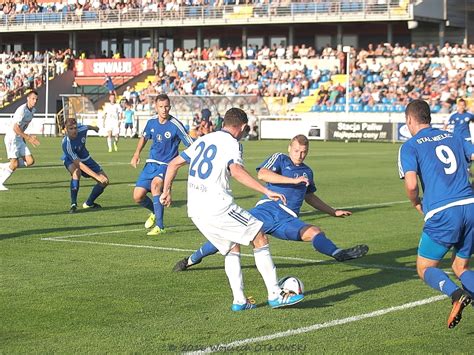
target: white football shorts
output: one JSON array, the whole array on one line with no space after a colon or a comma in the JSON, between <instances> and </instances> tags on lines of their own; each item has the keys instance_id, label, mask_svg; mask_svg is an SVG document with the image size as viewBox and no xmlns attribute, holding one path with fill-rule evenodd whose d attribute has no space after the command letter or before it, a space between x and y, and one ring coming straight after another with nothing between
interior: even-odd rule
<instances>
[{"instance_id":1,"label":"white football shorts","mask_svg":"<svg viewBox=\"0 0 474 355\"><path fill-rule=\"evenodd\" d=\"M119 121L116 119L106 119L104 123L104 130L107 132L112 132L113 135L118 135L120 132L119 125Z\"/></svg>"},{"instance_id":2,"label":"white football shorts","mask_svg":"<svg viewBox=\"0 0 474 355\"><path fill-rule=\"evenodd\" d=\"M23 138L16 136L10 136L6 135L4 139L5 144L6 148L7 154L8 159L14 159L18 158L32 155L28 147L23 139Z\"/></svg>"},{"instance_id":3,"label":"white football shorts","mask_svg":"<svg viewBox=\"0 0 474 355\"><path fill-rule=\"evenodd\" d=\"M226 212L221 215L215 216L196 216L191 218L193 222L200 231L219 251L222 255L226 255L236 244L247 245L254 239L263 226L263 222L258 220L247 211L237 205L233 204Z\"/></svg>"}]
</instances>

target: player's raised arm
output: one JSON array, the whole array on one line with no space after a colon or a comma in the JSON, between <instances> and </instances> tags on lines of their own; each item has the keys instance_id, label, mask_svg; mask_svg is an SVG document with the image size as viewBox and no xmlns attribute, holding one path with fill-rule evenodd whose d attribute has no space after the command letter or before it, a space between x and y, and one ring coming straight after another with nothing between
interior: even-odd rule
<instances>
[{"instance_id":1,"label":"player's raised arm","mask_svg":"<svg viewBox=\"0 0 474 355\"><path fill-rule=\"evenodd\" d=\"M266 195L273 200L281 200L286 205L286 197L282 194L276 193L268 189L252 177L242 165L234 163L229 166L230 171L232 176L238 181L244 185L258 192L262 193Z\"/></svg>"},{"instance_id":2,"label":"player's raised arm","mask_svg":"<svg viewBox=\"0 0 474 355\"><path fill-rule=\"evenodd\" d=\"M88 125L87 128L88 130L92 130L98 133L99 132L99 128L98 126L94 126Z\"/></svg>"},{"instance_id":3,"label":"player's raised arm","mask_svg":"<svg viewBox=\"0 0 474 355\"><path fill-rule=\"evenodd\" d=\"M135 152L132 157L130 165L131 164L135 169L137 166L140 162L140 154L146 144L147 140L146 138L142 136L139 140L137 144L137 148L136 148Z\"/></svg>"}]
</instances>

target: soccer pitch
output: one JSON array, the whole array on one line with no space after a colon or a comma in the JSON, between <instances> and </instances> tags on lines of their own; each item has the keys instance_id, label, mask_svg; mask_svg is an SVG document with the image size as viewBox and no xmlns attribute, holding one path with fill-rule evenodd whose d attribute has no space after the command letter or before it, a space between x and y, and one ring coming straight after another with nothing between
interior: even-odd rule
<instances>
[{"instance_id":1,"label":"soccer pitch","mask_svg":"<svg viewBox=\"0 0 474 355\"><path fill-rule=\"evenodd\" d=\"M246 294L255 298L259 307L255 310L235 313L230 311L232 297L224 271L222 255L214 255L186 272L174 274L171 270L177 261L188 255L205 241L186 215L185 180L182 171L174 185L174 207L165 210L166 234L148 238L143 224L149 212L133 203L132 190L141 167L135 171L129 164L138 140L120 140L119 152L107 153L105 138L88 138L88 147L94 159L102 165L111 183L97 202L104 206L100 211L81 210L73 216L69 214L69 175L60 161L60 138L42 138L40 146L32 150L37 162L33 168L18 170L6 184L11 190L0 193L0 256L1 262L0 353L143 352L149 353L205 351L321 353L411 353L415 352L468 353L473 350L474 308L466 308L463 321L453 330L447 330L446 320L451 307L449 300L422 283L415 273L416 248L423 221L406 199L403 184L399 179L397 166L398 144L311 142L309 154L305 162L314 169L318 196L334 207L349 209L354 213L350 218L338 219L311 210L307 204L303 208L302 219L321 227L340 248L365 243L371 248L366 258L344 263L338 263L314 251L310 243L286 242L270 237L271 250L280 277L294 274L305 283L305 300L291 308L271 309L267 306L265 286L254 265L251 249L244 246L242 261ZM287 141L243 142L246 167L255 177L255 167L273 152L287 152ZM233 189L238 205L251 208L259 198L258 194L234 182ZM87 197L93 183L82 178L79 194L80 205ZM142 153L142 161L146 159L149 144ZM6 155L2 143L0 153L4 160Z\"/></svg>"}]
</instances>

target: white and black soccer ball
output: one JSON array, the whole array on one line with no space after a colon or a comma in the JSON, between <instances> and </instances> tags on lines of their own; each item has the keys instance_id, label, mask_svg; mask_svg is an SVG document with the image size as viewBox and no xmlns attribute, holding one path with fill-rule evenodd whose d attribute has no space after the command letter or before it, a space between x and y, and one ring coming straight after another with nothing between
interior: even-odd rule
<instances>
[{"instance_id":1,"label":"white and black soccer ball","mask_svg":"<svg viewBox=\"0 0 474 355\"><path fill-rule=\"evenodd\" d=\"M305 293L304 292L304 285L302 281L296 277L292 276L288 276L279 280L278 284L280 288L284 290L286 292L290 292L296 294L296 295Z\"/></svg>"}]
</instances>

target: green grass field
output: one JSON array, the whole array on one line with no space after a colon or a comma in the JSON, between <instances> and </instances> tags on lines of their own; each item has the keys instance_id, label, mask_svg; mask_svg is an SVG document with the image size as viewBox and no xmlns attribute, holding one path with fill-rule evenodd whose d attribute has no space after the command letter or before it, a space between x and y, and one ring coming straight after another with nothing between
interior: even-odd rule
<instances>
[{"instance_id":1,"label":"green grass field","mask_svg":"<svg viewBox=\"0 0 474 355\"><path fill-rule=\"evenodd\" d=\"M440 295L426 286L418 279L414 268L417 244L423 220L407 201L397 167L398 144L312 142L306 163L313 167L319 197L335 207L344 207L355 212L350 218L338 219L313 211L306 204L301 217L309 223L318 225L342 248L365 242L371 248L366 258L346 263L337 263L314 251L310 244L280 241L271 237L271 250L280 276L295 275L305 282L306 299L292 308L273 310L266 306L266 289L256 269L250 248L244 247L242 260L246 293L257 300L259 307L253 311L234 313L230 311L232 297L223 268L223 257L217 254L183 274L170 272L175 263L200 245L204 239L186 216L184 175L180 175L174 186L175 206L164 211L168 234L147 238L143 224L149 212L134 204L132 197L133 185L139 172L128 165L138 140L122 140L117 153L107 153L105 139L89 138L88 149L110 177L111 184L97 201L105 208L97 211L82 210L69 216L69 175L61 164L60 138L42 138L40 147L33 150L37 163L35 167L17 171L6 184L11 190L0 193L0 256L1 262L0 353L116 353L141 353L182 352L208 348L239 352L366 353L472 353L474 346L474 308L466 309L463 321L453 330L447 330L446 320L451 307L448 299L432 298ZM261 142L243 142L246 167L254 174L256 165L275 151L286 152L287 141L265 141ZM235 183L233 187L238 204L250 209L259 198L257 194ZM79 195L81 204L88 196L93 182L82 179ZM0 157L5 161L5 149L1 143Z\"/></svg>"}]
</instances>

